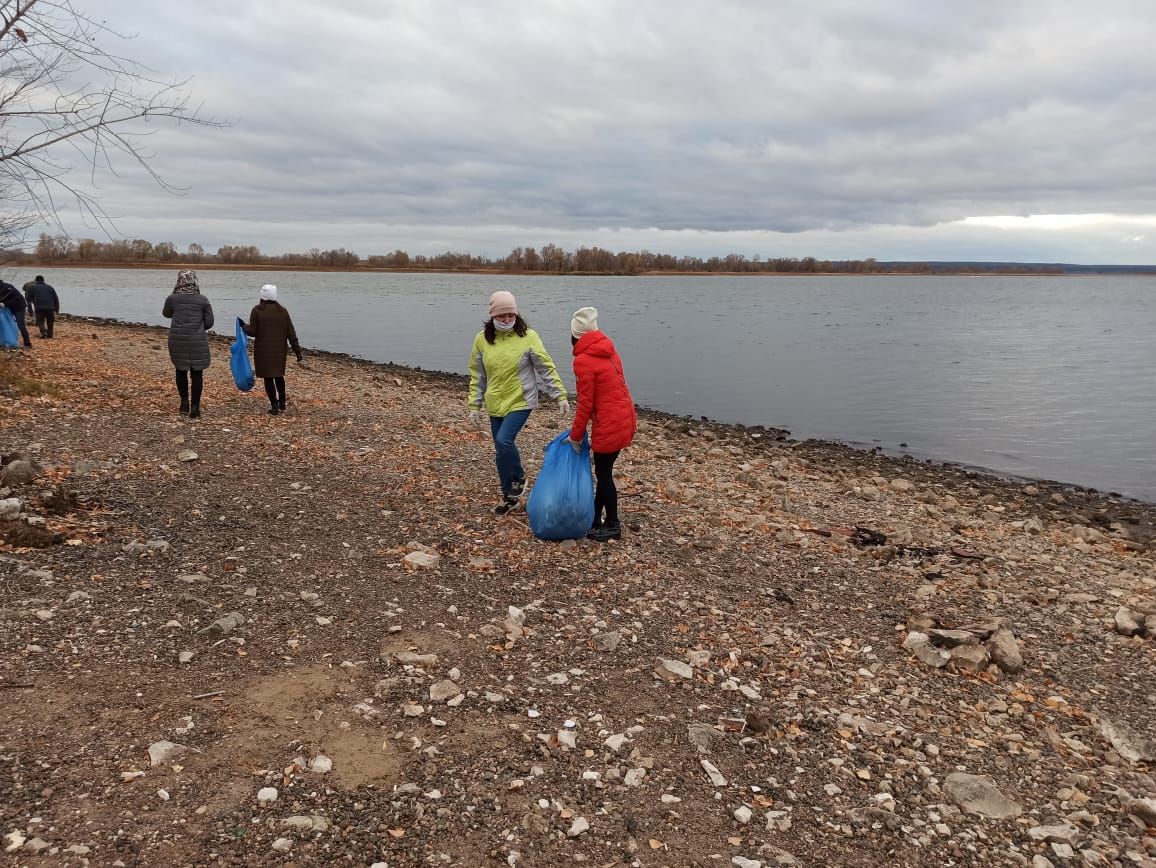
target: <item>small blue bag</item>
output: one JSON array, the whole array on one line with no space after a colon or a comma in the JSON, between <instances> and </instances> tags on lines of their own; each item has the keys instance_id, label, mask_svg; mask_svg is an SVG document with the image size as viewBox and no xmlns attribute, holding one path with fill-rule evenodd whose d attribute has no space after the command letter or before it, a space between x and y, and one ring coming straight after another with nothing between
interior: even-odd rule
<instances>
[{"instance_id":1,"label":"small blue bag","mask_svg":"<svg viewBox=\"0 0 1156 868\"><path fill-rule=\"evenodd\" d=\"M243 392L249 392L255 385L255 377L252 365L248 353L248 338L243 329L243 319L236 317L236 337L231 346L231 356L230 363L233 379L238 389Z\"/></svg>"},{"instance_id":2,"label":"small blue bag","mask_svg":"<svg viewBox=\"0 0 1156 868\"><path fill-rule=\"evenodd\" d=\"M546 446L542 465L528 500L526 509L532 531L538 539L559 540L582 538L590 529L594 518L594 493L590 461L590 448L588 438L584 434L580 452L576 454L568 442L569 430L564 430Z\"/></svg>"},{"instance_id":3,"label":"small blue bag","mask_svg":"<svg viewBox=\"0 0 1156 868\"><path fill-rule=\"evenodd\" d=\"M6 307L0 306L0 347L11 348L19 347L21 337L19 328L10 310Z\"/></svg>"}]
</instances>

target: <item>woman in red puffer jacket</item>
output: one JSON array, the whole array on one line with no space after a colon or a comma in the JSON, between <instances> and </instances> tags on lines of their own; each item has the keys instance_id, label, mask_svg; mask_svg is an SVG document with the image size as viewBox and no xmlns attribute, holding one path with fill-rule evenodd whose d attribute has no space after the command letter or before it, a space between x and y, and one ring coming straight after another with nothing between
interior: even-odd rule
<instances>
[{"instance_id":1,"label":"woman in red puffer jacket","mask_svg":"<svg viewBox=\"0 0 1156 868\"><path fill-rule=\"evenodd\" d=\"M626 383L621 361L611 340L597 328L597 309L585 306L573 315L571 327L577 395L577 406L569 437L572 447L578 451L587 424L592 422L591 441L596 481L595 498L595 520L587 538L602 542L621 538L617 492L613 477L613 465L621 450L630 445L637 430L637 416L634 403Z\"/></svg>"}]
</instances>

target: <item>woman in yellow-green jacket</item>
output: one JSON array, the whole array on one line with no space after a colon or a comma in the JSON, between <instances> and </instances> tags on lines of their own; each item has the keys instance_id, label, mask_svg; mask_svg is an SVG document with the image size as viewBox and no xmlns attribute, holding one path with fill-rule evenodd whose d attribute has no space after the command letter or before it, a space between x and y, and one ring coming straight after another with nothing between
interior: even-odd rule
<instances>
[{"instance_id":1,"label":"woman in yellow-green jacket","mask_svg":"<svg viewBox=\"0 0 1156 868\"><path fill-rule=\"evenodd\" d=\"M496 452L496 462L503 500L495 509L495 514L504 515L518 507L525 485L525 474L515 440L533 409L537 409L539 389L557 402L562 416L568 416L570 408L565 388L538 334L532 330L518 313L515 297L508 291L497 291L490 296L489 318L474 340L469 359L470 378L468 399L471 423L480 426L483 421L483 410L488 415Z\"/></svg>"}]
</instances>

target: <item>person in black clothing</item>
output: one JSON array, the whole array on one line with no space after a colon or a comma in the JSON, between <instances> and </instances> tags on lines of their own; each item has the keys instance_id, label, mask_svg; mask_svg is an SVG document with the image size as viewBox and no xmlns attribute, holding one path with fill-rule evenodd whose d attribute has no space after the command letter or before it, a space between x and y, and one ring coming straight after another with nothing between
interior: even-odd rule
<instances>
[{"instance_id":1,"label":"person in black clothing","mask_svg":"<svg viewBox=\"0 0 1156 868\"><path fill-rule=\"evenodd\" d=\"M42 338L49 339L53 338L55 316L59 311L59 300L56 290L50 285L45 282L43 275L37 275L33 281L24 285L23 289L28 302L35 312L36 318L36 323Z\"/></svg>"},{"instance_id":2,"label":"person in black clothing","mask_svg":"<svg viewBox=\"0 0 1156 868\"><path fill-rule=\"evenodd\" d=\"M12 285L0 280L0 304L7 308L13 315L23 340L24 348L31 348L31 341L25 320L26 308L26 302L20 291Z\"/></svg>"}]
</instances>

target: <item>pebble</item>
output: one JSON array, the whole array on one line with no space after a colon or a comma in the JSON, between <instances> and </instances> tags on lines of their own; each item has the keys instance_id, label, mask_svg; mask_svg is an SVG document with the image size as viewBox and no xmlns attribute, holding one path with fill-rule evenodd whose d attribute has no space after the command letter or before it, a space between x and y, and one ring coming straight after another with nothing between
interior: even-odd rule
<instances>
[{"instance_id":1,"label":"pebble","mask_svg":"<svg viewBox=\"0 0 1156 868\"><path fill-rule=\"evenodd\" d=\"M257 800L261 803L270 803L274 802L278 799L279 793L277 789L273 787L263 787L257 793Z\"/></svg>"}]
</instances>

